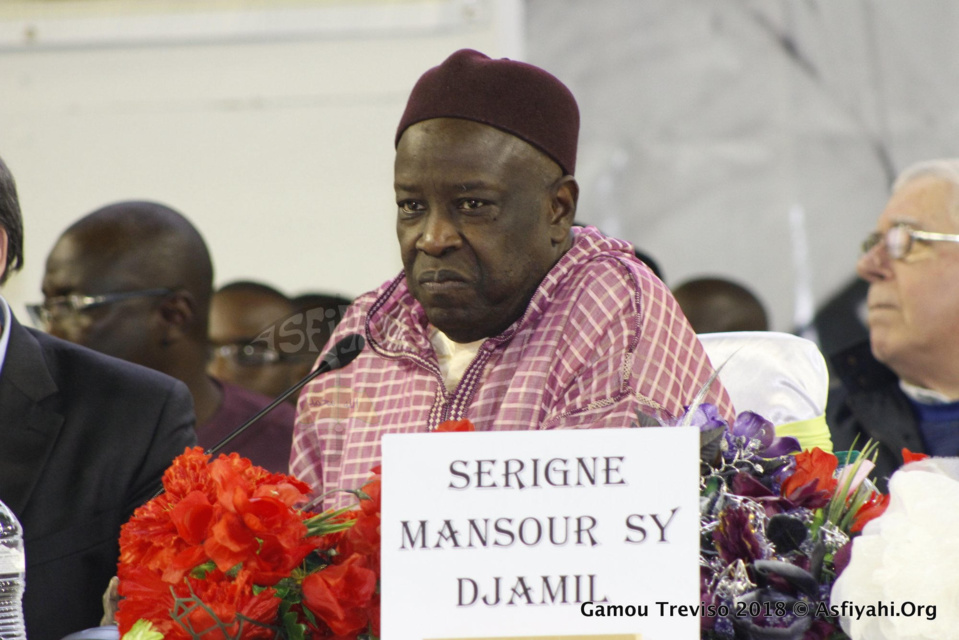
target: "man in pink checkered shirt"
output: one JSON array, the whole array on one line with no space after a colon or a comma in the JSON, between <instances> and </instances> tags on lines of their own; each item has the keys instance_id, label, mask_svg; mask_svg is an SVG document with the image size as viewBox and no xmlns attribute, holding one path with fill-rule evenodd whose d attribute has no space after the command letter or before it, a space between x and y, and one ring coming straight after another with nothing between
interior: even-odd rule
<instances>
[{"instance_id":1,"label":"man in pink checkered shirt","mask_svg":"<svg viewBox=\"0 0 959 640\"><path fill-rule=\"evenodd\" d=\"M367 348L347 368L316 378L300 396L290 471L313 485L315 493L359 487L379 458L382 435L430 431L447 420L467 418L481 431L635 426L643 421L638 414L667 419L681 414L714 374L710 362L667 288L634 255L630 244L605 237L593 228L572 229L578 193L574 172L579 118L574 96L555 77L531 65L461 50L422 76L413 90L397 132L395 170L397 231L405 272L356 300L339 326L330 344L353 332L366 336ZM705 395L727 419L734 417L731 403L717 379Z\"/></svg>"}]
</instances>

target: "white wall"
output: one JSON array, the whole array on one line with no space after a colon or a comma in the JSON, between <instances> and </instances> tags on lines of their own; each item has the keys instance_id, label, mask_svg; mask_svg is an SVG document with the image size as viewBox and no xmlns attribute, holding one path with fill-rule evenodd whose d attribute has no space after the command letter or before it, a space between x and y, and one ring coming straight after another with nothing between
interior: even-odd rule
<instances>
[{"instance_id":1,"label":"white wall","mask_svg":"<svg viewBox=\"0 0 959 640\"><path fill-rule=\"evenodd\" d=\"M108 2L66 0L62 2L19 2L0 5L0 153L16 177L26 225L25 269L6 283L4 294L24 321L22 303L39 301L44 259L63 228L96 207L122 199L154 199L174 206L194 222L206 238L213 254L218 284L241 277L265 281L293 294L313 289L355 295L382 283L401 269L395 237L392 183L393 135L411 86L421 73L460 47L474 47L495 56L522 57L522 7L518 0L465 0L333 2Z\"/></svg>"},{"instance_id":2,"label":"white wall","mask_svg":"<svg viewBox=\"0 0 959 640\"><path fill-rule=\"evenodd\" d=\"M750 284L770 307L775 328L788 331L851 278L860 240L873 228L893 174L914 160L959 154L959 4L952 0L879 1L867 0L169 0L0 0L0 152L19 180L27 227L27 267L3 292L15 303L38 299L43 260L61 229L88 211L120 198L153 198L172 204L197 223L214 252L218 283L237 278L263 279L291 293L317 288L355 295L376 285L400 269L393 233L392 138L408 92L418 75L463 45L540 64L571 86L583 117L577 175L581 185L580 217L640 246L660 262L671 286L696 275L717 274Z\"/></svg>"},{"instance_id":3,"label":"white wall","mask_svg":"<svg viewBox=\"0 0 959 640\"><path fill-rule=\"evenodd\" d=\"M671 286L698 275L717 275L746 283L767 303L776 329L787 330L808 321L811 311L852 279L861 241L872 229L886 201L892 176L914 161L959 154L959 4L953 0L707 0L527 0L528 59L562 77L577 97L583 117L577 174L581 187L580 216L637 245L659 261Z\"/></svg>"}]
</instances>

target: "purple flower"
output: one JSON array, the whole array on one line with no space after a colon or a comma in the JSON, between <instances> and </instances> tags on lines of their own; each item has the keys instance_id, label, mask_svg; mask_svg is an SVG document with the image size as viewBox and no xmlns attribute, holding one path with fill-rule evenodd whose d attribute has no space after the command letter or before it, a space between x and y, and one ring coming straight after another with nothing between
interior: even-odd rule
<instances>
[{"instance_id":1,"label":"purple flower","mask_svg":"<svg viewBox=\"0 0 959 640\"><path fill-rule=\"evenodd\" d=\"M750 411L744 411L737 416L732 427L726 434L727 446L727 459L733 459L738 451L748 451L761 458L774 458L800 451L801 447L796 439L791 437L776 437L774 425L760 415Z\"/></svg>"},{"instance_id":2,"label":"purple flower","mask_svg":"<svg viewBox=\"0 0 959 640\"><path fill-rule=\"evenodd\" d=\"M762 483L759 479L743 471L739 471L732 479L731 485L731 489L734 494L759 500L763 498L779 498L779 496Z\"/></svg>"},{"instance_id":3,"label":"purple flower","mask_svg":"<svg viewBox=\"0 0 959 640\"><path fill-rule=\"evenodd\" d=\"M697 427L702 431L708 431L717 427L728 428L726 421L724 420L715 406L709 403L702 403L696 407L692 412L688 411L685 415L670 423L674 426L684 424Z\"/></svg>"},{"instance_id":4,"label":"purple flower","mask_svg":"<svg viewBox=\"0 0 959 640\"><path fill-rule=\"evenodd\" d=\"M775 437L773 443L759 454L763 457L770 458L779 457L802 451L802 448L797 439L791 436Z\"/></svg>"},{"instance_id":5,"label":"purple flower","mask_svg":"<svg viewBox=\"0 0 959 640\"><path fill-rule=\"evenodd\" d=\"M749 439L755 439L759 440L762 450L771 445L775 436L775 430L772 423L756 413L749 411L745 411L738 414L731 429L731 435L742 437Z\"/></svg>"},{"instance_id":6,"label":"purple flower","mask_svg":"<svg viewBox=\"0 0 959 640\"><path fill-rule=\"evenodd\" d=\"M743 560L747 565L762 557L762 551L760 543L750 522L750 514L746 509L736 506L730 506L723 510L719 518L719 526L713 531L712 538L721 557L727 564L731 564L737 560Z\"/></svg>"}]
</instances>

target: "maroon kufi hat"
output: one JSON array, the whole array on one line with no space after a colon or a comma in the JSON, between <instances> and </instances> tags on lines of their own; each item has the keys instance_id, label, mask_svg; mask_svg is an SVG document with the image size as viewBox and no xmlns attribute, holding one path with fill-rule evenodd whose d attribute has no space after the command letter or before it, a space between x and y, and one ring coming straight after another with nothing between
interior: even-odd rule
<instances>
[{"instance_id":1,"label":"maroon kufi hat","mask_svg":"<svg viewBox=\"0 0 959 640\"><path fill-rule=\"evenodd\" d=\"M461 118L492 126L517 137L539 149L559 164L565 174L574 174L579 126L579 113L575 99L569 89L554 76L535 66L507 59L492 59L476 50L464 49L454 53L441 64L424 73L413 88L398 128L395 140L396 146L407 127L432 118Z\"/></svg>"}]
</instances>

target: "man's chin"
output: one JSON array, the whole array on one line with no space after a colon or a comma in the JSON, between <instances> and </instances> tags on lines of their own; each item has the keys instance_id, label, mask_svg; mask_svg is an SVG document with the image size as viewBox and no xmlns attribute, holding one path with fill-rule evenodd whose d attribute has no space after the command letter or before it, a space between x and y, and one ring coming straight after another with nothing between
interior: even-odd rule
<instances>
[{"instance_id":1,"label":"man's chin","mask_svg":"<svg viewBox=\"0 0 959 640\"><path fill-rule=\"evenodd\" d=\"M880 362L888 366L892 367L892 363L895 359L895 355L897 352L894 342L883 332L872 332L870 335L870 345L873 356Z\"/></svg>"},{"instance_id":2,"label":"man's chin","mask_svg":"<svg viewBox=\"0 0 959 640\"><path fill-rule=\"evenodd\" d=\"M475 320L462 308L454 309L428 308L426 312L429 323L453 341L459 343L467 343L476 341L485 337L482 327L477 327Z\"/></svg>"}]
</instances>

